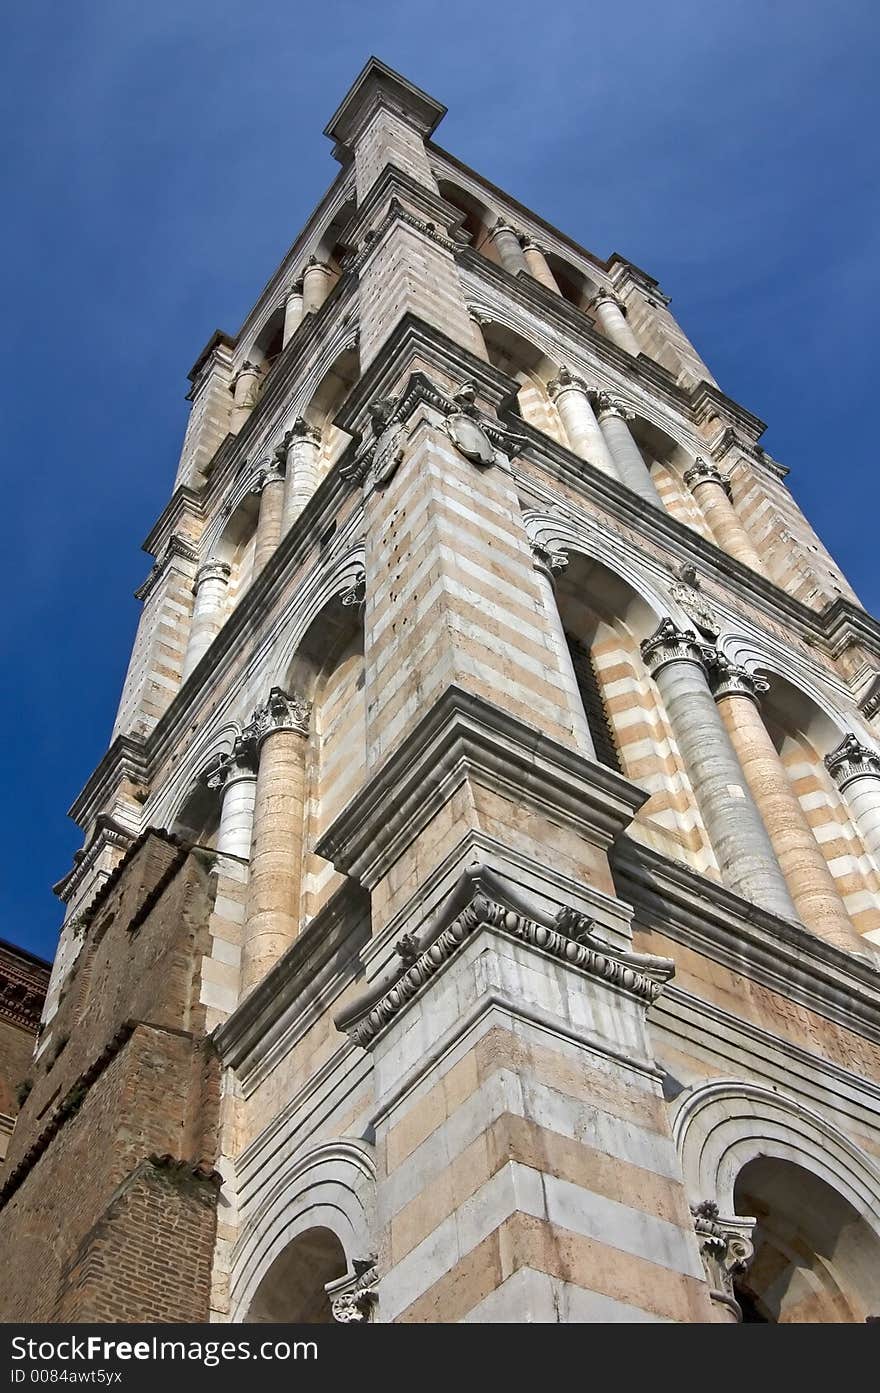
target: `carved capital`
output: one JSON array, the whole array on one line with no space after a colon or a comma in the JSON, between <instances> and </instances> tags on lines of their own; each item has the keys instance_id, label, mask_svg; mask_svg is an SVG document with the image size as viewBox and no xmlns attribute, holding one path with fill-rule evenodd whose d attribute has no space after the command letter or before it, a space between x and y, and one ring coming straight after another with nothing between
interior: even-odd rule
<instances>
[{"instance_id":1,"label":"carved capital","mask_svg":"<svg viewBox=\"0 0 880 1393\"><path fill-rule=\"evenodd\" d=\"M360 608L364 605L366 596L366 573L361 571L353 583L341 596L342 606L347 607Z\"/></svg>"},{"instance_id":2,"label":"carved capital","mask_svg":"<svg viewBox=\"0 0 880 1393\"><path fill-rule=\"evenodd\" d=\"M519 241L521 234L510 224L503 218L503 217L499 217L493 226L490 235L494 237L500 234L507 233L513 236Z\"/></svg>"},{"instance_id":3,"label":"carved capital","mask_svg":"<svg viewBox=\"0 0 880 1393\"><path fill-rule=\"evenodd\" d=\"M246 359L238 370L233 379L233 386L242 377L259 375L260 371L260 366Z\"/></svg>"},{"instance_id":4,"label":"carved capital","mask_svg":"<svg viewBox=\"0 0 880 1393\"><path fill-rule=\"evenodd\" d=\"M701 484L709 482L724 488L729 494L729 478L719 470L715 464L700 457L683 473L683 480L687 487L693 491Z\"/></svg>"},{"instance_id":5,"label":"carved capital","mask_svg":"<svg viewBox=\"0 0 880 1393\"><path fill-rule=\"evenodd\" d=\"M589 392L588 386L582 379L571 372L569 368L562 366L559 371L557 377L548 383L548 391L554 400L563 392L569 390L578 391L587 396Z\"/></svg>"},{"instance_id":6,"label":"carved capital","mask_svg":"<svg viewBox=\"0 0 880 1393\"><path fill-rule=\"evenodd\" d=\"M634 419L634 414L621 399L606 391L602 390L594 393L594 405L597 417L599 422L610 416L615 416L628 423Z\"/></svg>"},{"instance_id":7,"label":"carved capital","mask_svg":"<svg viewBox=\"0 0 880 1393\"><path fill-rule=\"evenodd\" d=\"M867 777L880 778L880 755L860 742L854 734L850 733L824 758L826 767L841 790L855 779Z\"/></svg>"},{"instance_id":8,"label":"carved capital","mask_svg":"<svg viewBox=\"0 0 880 1393\"><path fill-rule=\"evenodd\" d=\"M378 1300L377 1286L379 1278L376 1256L354 1262L354 1274L328 1283L325 1288L330 1300L333 1319L341 1323L368 1323L372 1320Z\"/></svg>"},{"instance_id":9,"label":"carved capital","mask_svg":"<svg viewBox=\"0 0 880 1393\"><path fill-rule=\"evenodd\" d=\"M729 696L746 696L758 705L760 696L769 690L769 683L743 666L733 663L723 654L716 652L709 665L710 683L716 701Z\"/></svg>"},{"instance_id":10,"label":"carved capital","mask_svg":"<svg viewBox=\"0 0 880 1393\"><path fill-rule=\"evenodd\" d=\"M311 255L307 260L305 269L303 275L312 270L318 269L323 272L327 272L331 269L327 264L323 262L315 255Z\"/></svg>"},{"instance_id":11,"label":"carved capital","mask_svg":"<svg viewBox=\"0 0 880 1393\"><path fill-rule=\"evenodd\" d=\"M208 787L214 789L223 789L228 785L244 779L255 779L258 762L258 746L255 731L251 723L236 739L230 752L222 756L220 760L205 776L205 782Z\"/></svg>"},{"instance_id":12,"label":"carved capital","mask_svg":"<svg viewBox=\"0 0 880 1393\"><path fill-rule=\"evenodd\" d=\"M303 293L303 278L301 274L290 284L285 293L285 300L295 297L301 297Z\"/></svg>"},{"instance_id":13,"label":"carved capital","mask_svg":"<svg viewBox=\"0 0 880 1393\"><path fill-rule=\"evenodd\" d=\"M211 558L197 569L192 593L196 594L203 582L210 580L218 580L226 584L229 580L231 573L230 565L216 558Z\"/></svg>"},{"instance_id":14,"label":"carved capital","mask_svg":"<svg viewBox=\"0 0 880 1393\"><path fill-rule=\"evenodd\" d=\"M308 735L312 704L295 694L289 695L279 687L272 687L266 702L256 708L248 729L259 744L268 736L279 731L291 731L304 735Z\"/></svg>"},{"instance_id":15,"label":"carved capital","mask_svg":"<svg viewBox=\"0 0 880 1393\"><path fill-rule=\"evenodd\" d=\"M737 1319L741 1321L741 1311L734 1294L734 1279L745 1272L754 1254L754 1247L747 1230L748 1221L721 1218L716 1202L705 1201L691 1208L702 1260L712 1298L733 1309Z\"/></svg>"},{"instance_id":16,"label":"carved capital","mask_svg":"<svg viewBox=\"0 0 880 1393\"><path fill-rule=\"evenodd\" d=\"M601 288L589 303L588 308L599 308L603 306L615 306L625 317L626 313L626 307L617 295L610 290Z\"/></svg>"},{"instance_id":17,"label":"carved capital","mask_svg":"<svg viewBox=\"0 0 880 1393\"><path fill-rule=\"evenodd\" d=\"M569 564L569 558L565 553L553 551L539 543L531 542L531 549L535 568L541 572L553 583L557 575L562 573Z\"/></svg>"},{"instance_id":18,"label":"carved capital","mask_svg":"<svg viewBox=\"0 0 880 1393\"><path fill-rule=\"evenodd\" d=\"M674 661L689 661L705 669L706 663L706 646L700 642L692 631L678 629L671 618L663 619L653 634L643 641L640 646L641 655L652 676L656 677L660 669L667 664Z\"/></svg>"}]
</instances>

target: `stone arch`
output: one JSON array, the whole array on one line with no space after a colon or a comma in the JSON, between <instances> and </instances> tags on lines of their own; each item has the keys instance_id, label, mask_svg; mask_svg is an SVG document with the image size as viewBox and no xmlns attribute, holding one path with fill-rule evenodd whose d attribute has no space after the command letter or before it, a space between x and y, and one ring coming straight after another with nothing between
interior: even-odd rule
<instances>
[{"instance_id":1,"label":"stone arch","mask_svg":"<svg viewBox=\"0 0 880 1393\"><path fill-rule=\"evenodd\" d=\"M334 424L334 418L360 375L359 355L353 342L341 349L325 369L298 414L320 435L321 442L317 468L317 483L321 481L350 443L352 436Z\"/></svg>"},{"instance_id":2,"label":"stone arch","mask_svg":"<svg viewBox=\"0 0 880 1393\"><path fill-rule=\"evenodd\" d=\"M438 177L439 192L446 202L456 209L459 215L456 224L469 237L471 248L497 263L498 258L489 239L491 230L498 216L486 201L460 183L451 179L444 173Z\"/></svg>"},{"instance_id":3,"label":"stone arch","mask_svg":"<svg viewBox=\"0 0 880 1393\"><path fill-rule=\"evenodd\" d=\"M257 1292L278 1259L299 1238L323 1230L333 1235L344 1255L346 1274L354 1275L358 1263L368 1260L375 1252L376 1236L375 1205L375 1164L371 1145L359 1139L344 1138L323 1144L289 1162L276 1177L271 1188L245 1222L233 1256L230 1278L230 1319L234 1322L245 1322Z\"/></svg>"},{"instance_id":4,"label":"stone arch","mask_svg":"<svg viewBox=\"0 0 880 1393\"><path fill-rule=\"evenodd\" d=\"M680 626L690 626L654 578L635 565L601 529L534 512L523 515L531 539L548 552L566 554L568 563L555 584L556 602L598 758L618 769L650 795L631 825L630 836L717 879L718 866L686 770L658 690L642 661L639 646L668 617Z\"/></svg>"},{"instance_id":5,"label":"stone arch","mask_svg":"<svg viewBox=\"0 0 880 1393\"><path fill-rule=\"evenodd\" d=\"M684 474L695 462L696 454L690 446L683 443L662 426L643 414L638 404L634 404L630 430L663 503L670 515L689 526L709 542L714 542L714 538L696 501L683 479Z\"/></svg>"},{"instance_id":6,"label":"stone arch","mask_svg":"<svg viewBox=\"0 0 880 1393\"><path fill-rule=\"evenodd\" d=\"M491 315L475 311L474 316L480 327L482 342L489 362L517 383L517 406L523 419L564 446L567 442L565 432L555 406L548 392L548 382L558 374L559 365L534 341Z\"/></svg>"},{"instance_id":7,"label":"stone arch","mask_svg":"<svg viewBox=\"0 0 880 1393\"><path fill-rule=\"evenodd\" d=\"M593 316L588 312L588 306L600 289L600 285L585 272L557 253L544 247L545 258L563 298L585 313L595 323ZM598 325L595 325L597 332L602 333Z\"/></svg>"},{"instance_id":8,"label":"stone arch","mask_svg":"<svg viewBox=\"0 0 880 1393\"><path fill-rule=\"evenodd\" d=\"M741 1276L736 1293L747 1309L765 1302L764 1312L745 1318L778 1321L862 1320L880 1305L880 1167L847 1136L825 1118L775 1088L740 1079L715 1079L684 1091L673 1105L672 1130L680 1159L686 1192L692 1205L716 1204L722 1226L751 1236L756 1249L752 1267ZM762 1262L761 1247L771 1245L770 1263Z\"/></svg>"},{"instance_id":9,"label":"stone arch","mask_svg":"<svg viewBox=\"0 0 880 1393\"><path fill-rule=\"evenodd\" d=\"M341 274L343 260L349 248L344 240L345 232L356 212L356 200L352 193L325 226L315 245L314 256Z\"/></svg>"},{"instance_id":10,"label":"stone arch","mask_svg":"<svg viewBox=\"0 0 880 1393\"><path fill-rule=\"evenodd\" d=\"M186 835L183 822L189 814L186 806L199 788L204 786L204 778L232 748L242 729L241 724L232 720L213 730L209 727L199 732L180 764L167 779L163 786L160 799L153 805L148 801L144 810L147 823ZM197 812L198 800L195 800L193 811Z\"/></svg>"}]
</instances>

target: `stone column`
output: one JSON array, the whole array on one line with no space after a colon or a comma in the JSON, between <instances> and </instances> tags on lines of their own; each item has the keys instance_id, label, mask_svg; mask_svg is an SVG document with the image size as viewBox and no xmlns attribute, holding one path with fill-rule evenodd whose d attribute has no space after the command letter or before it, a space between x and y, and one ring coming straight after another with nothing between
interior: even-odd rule
<instances>
[{"instance_id":1,"label":"stone column","mask_svg":"<svg viewBox=\"0 0 880 1393\"><path fill-rule=\"evenodd\" d=\"M226 599L231 569L227 563L213 557L200 567L196 574L193 592L195 597L192 620L182 676L184 680L196 666L221 628L226 616Z\"/></svg>"},{"instance_id":2,"label":"stone column","mask_svg":"<svg viewBox=\"0 0 880 1393\"><path fill-rule=\"evenodd\" d=\"M700 458L685 472L682 478L693 494L719 547L760 574L762 566L757 553L730 500L728 479L713 464Z\"/></svg>"},{"instance_id":3,"label":"stone column","mask_svg":"<svg viewBox=\"0 0 880 1393\"><path fill-rule=\"evenodd\" d=\"M849 733L825 759L825 764L847 802L868 853L880 864L880 755L859 742L855 735Z\"/></svg>"},{"instance_id":4,"label":"stone column","mask_svg":"<svg viewBox=\"0 0 880 1393\"><path fill-rule=\"evenodd\" d=\"M595 402L597 419L611 456L621 478L630 489L655 507L663 507L662 501L652 479L650 471L629 429L629 422L634 419L633 415L620 400L607 392L602 391L596 394Z\"/></svg>"},{"instance_id":5,"label":"stone column","mask_svg":"<svg viewBox=\"0 0 880 1393\"><path fill-rule=\"evenodd\" d=\"M231 751L207 780L208 786L222 790L221 814L217 845L217 852L246 860L250 857L256 789L257 748L253 733L246 730L235 742Z\"/></svg>"},{"instance_id":6,"label":"stone column","mask_svg":"<svg viewBox=\"0 0 880 1393\"><path fill-rule=\"evenodd\" d=\"M238 433L249 417L256 403L260 378L260 366L247 360L239 370L233 381L233 406L230 419L230 432Z\"/></svg>"},{"instance_id":7,"label":"stone column","mask_svg":"<svg viewBox=\"0 0 880 1393\"><path fill-rule=\"evenodd\" d=\"M258 984L299 933L305 791L305 764L311 704L276 687L271 690L267 702L255 712L253 724L259 748L259 765L256 786L252 848L242 947L241 997Z\"/></svg>"},{"instance_id":8,"label":"stone column","mask_svg":"<svg viewBox=\"0 0 880 1393\"><path fill-rule=\"evenodd\" d=\"M757 698L769 685L744 668L719 657L713 665L713 688L721 715L746 780L762 818L800 920L818 936L848 951L861 947L824 856L814 836L789 777L762 718Z\"/></svg>"},{"instance_id":9,"label":"stone column","mask_svg":"<svg viewBox=\"0 0 880 1393\"><path fill-rule=\"evenodd\" d=\"M587 384L563 367L556 378L548 384L548 389L556 405L572 450L612 478L620 479L619 472L611 455L590 403Z\"/></svg>"},{"instance_id":10,"label":"stone column","mask_svg":"<svg viewBox=\"0 0 880 1393\"><path fill-rule=\"evenodd\" d=\"M555 596L555 578L568 564L568 557L563 553L550 552L545 547L532 543L532 551L535 570L539 577L543 603L557 658L557 668L562 678L567 704L571 714L571 728L573 740L582 753L592 759L596 758L595 748L589 728L567 640Z\"/></svg>"},{"instance_id":11,"label":"stone column","mask_svg":"<svg viewBox=\"0 0 880 1393\"><path fill-rule=\"evenodd\" d=\"M285 492L285 482L282 460L286 452L283 444L275 453L272 460L262 472L254 486L260 497L260 503L255 542L253 569L255 576L260 572L276 550L282 534L282 521ZM280 450L282 459L277 458Z\"/></svg>"},{"instance_id":12,"label":"stone column","mask_svg":"<svg viewBox=\"0 0 880 1393\"><path fill-rule=\"evenodd\" d=\"M547 261L546 256L542 248L527 237L522 244L523 255L528 269L532 277L549 289L561 295L561 290Z\"/></svg>"},{"instance_id":13,"label":"stone column","mask_svg":"<svg viewBox=\"0 0 880 1393\"><path fill-rule=\"evenodd\" d=\"M319 311L326 300L332 287L333 272L329 266L318 261L313 255L309 260L303 274L303 316Z\"/></svg>"},{"instance_id":14,"label":"stone column","mask_svg":"<svg viewBox=\"0 0 880 1393\"><path fill-rule=\"evenodd\" d=\"M489 234L489 240L494 243L501 264L510 274L517 276L521 271L528 272L529 268L517 232L500 217Z\"/></svg>"},{"instance_id":15,"label":"stone column","mask_svg":"<svg viewBox=\"0 0 880 1393\"><path fill-rule=\"evenodd\" d=\"M290 285L285 301L283 333L283 346L286 346L302 321L304 313L303 300L303 278L299 277Z\"/></svg>"},{"instance_id":16,"label":"stone column","mask_svg":"<svg viewBox=\"0 0 880 1393\"><path fill-rule=\"evenodd\" d=\"M761 817L744 780L743 772L710 691L704 655L706 651L692 632L677 630L672 620L666 618L641 646L642 656L659 689L724 881L731 889L765 909L789 919L797 915Z\"/></svg>"},{"instance_id":17,"label":"stone column","mask_svg":"<svg viewBox=\"0 0 880 1393\"><path fill-rule=\"evenodd\" d=\"M317 476L321 447L321 433L300 416L285 434L283 444L286 451L286 482L284 496L282 524L282 535L286 535L289 528L302 512L316 490L318 481Z\"/></svg>"},{"instance_id":18,"label":"stone column","mask_svg":"<svg viewBox=\"0 0 880 1393\"><path fill-rule=\"evenodd\" d=\"M618 346L634 356L638 356L641 348L626 320L625 311L621 302L613 293L607 290L602 290L592 299L591 306L595 311L598 322L605 336Z\"/></svg>"}]
</instances>

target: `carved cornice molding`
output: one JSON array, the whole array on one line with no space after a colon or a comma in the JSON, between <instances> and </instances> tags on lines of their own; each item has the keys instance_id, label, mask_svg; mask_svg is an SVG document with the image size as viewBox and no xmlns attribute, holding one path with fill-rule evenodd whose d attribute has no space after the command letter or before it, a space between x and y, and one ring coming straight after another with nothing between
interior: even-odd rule
<instances>
[{"instance_id":1,"label":"carved cornice molding","mask_svg":"<svg viewBox=\"0 0 880 1393\"><path fill-rule=\"evenodd\" d=\"M472 896L466 907L447 923L443 912L422 936L405 935L396 946L401 962L336 1017L336 1025L363 1049L370 1049L385 1030L433 977L442 972L468 941L483 930L491 930L514 939L598 980L613 990L632 995L650 1007L675 970L670 960L639 954L620 952L596 935L594 922L586 915L567 907L559 910L551 924L544 924L483 893L481 882L486 876L485 868L475 867L465 874Z\"/></svg>"},{"instance_id":2,"label":"carved cornice molding","mask_svg":"<svg viewBox=\"0 0 880 1393\"><path fill-rule=\"evenodd\" d=\"M122 734L117 736L69 810L68 815L81 827L87 827L111 800L114 791L123 780L129 780L133 785L149 785L149 763L144 739L138 736Z\"/></svg>"},{"instance_id":3,"label":"carved cornice molding","mask_svg":"<svg viewBox=\"0 0 880 1393\"><path fill-rule=\"evenodd\" d=\"M403 205L397 197L393 196L384 217L376 227L367 231L357 249L345 262L345 269L359 274L381 244L388 231L397 223L404 223L452 254L460 244L433 221L421 218Z\"/></svg>"},{"instance_id":4,"label":"carved cornice molding","mask_svg":"<svg viewBox=\"0 0 880 1393\"><path fill-rule=\"evenodd\" d=\"M741 431L752 448L766 428L766 423L735 401L727 396L716 386L704 380L691 389L689 399L694 418L698 423L703 424L716 417L726 426L731 426Z\"/></svg>"},{"instance_id":5,"label":"carved cornice molding","mask_svg":"<svg viewBox=\"0 0 880 1393\"><path fill-rule=\"evenodd\" d=\"M824 763L842 792L854 780L867 777L880 780L880 755L860 742L854 734L850 733L825 757Z\"/></svg>"},{"instance_id":6,"label":"carved cornice molding","mask_svg":"<svg viewBox=\"0 0 880 1393\"><path fill-rule=\"evenodd\" d=\"M193 531L198 533L206 515L202 495L186 485L179 485L142 544L142 550L154 557L158 557L184 522L189 521L194 524Z\"/></svg>"},{"instance_id":7,"label":"carved cornice molding","mask_svg":"<svg viewBox=\"0 0 880 1393\"><path fill-rule=\"evenodd\" d=\"M74 854L72 869L52 887L53 893L65 903L69 902L94 868L101 855L109 848L125 853L134 841L134 835L109 816L102 814L96 820L95 830L87 846Z\"/></svg>"},{"instance_id":8,"label":"carved cornice molding","mask_svg":"<svg viewBox=\"0 0 880 1393\"><path fill-rule=\"evenodd\" d=\"M22 1027L34 1033L38 1030L51 970L50 964L11 944L0 942L0 1018Z\"/></svg>"},{"instance_id":9,"label":"carved cornice molding","mask_svg":"<svg viewBox=\"0 0 880 1393\"><path fill-rule=\"evenodd\" d=\"M315 851L371 890L408 845L463 783L470 781L516 801L517 805L564 818L589 842L605 849L628 824L647 796L643 790L605 766L583 757L495 706L455 686L449 686L402 743L367 780L320 839Z\"/></svg>"},{"instance_id":10,"label":"carved cornice molding","mask_svg":"<svg viewBox=\"0 0 880 1393\"><path fill-rule=\"evenodd\" d=\"M199 556L198 549L187 539L174 533L170 538L160 559L155 562L147 578L134 592L135 598L143 602L147 600L176 557L193 564L198 562Z\"/></svg>"}]
</instances>

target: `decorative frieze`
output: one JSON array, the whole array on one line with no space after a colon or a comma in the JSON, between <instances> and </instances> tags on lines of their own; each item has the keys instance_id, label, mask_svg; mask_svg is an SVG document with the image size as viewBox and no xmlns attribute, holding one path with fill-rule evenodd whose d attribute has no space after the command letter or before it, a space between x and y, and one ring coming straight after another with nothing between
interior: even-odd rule
<instances>
[{"instance_id":1,"label":"decorative frieze","mask_svg":"<svg viewBox=\"0 0 880 1393\"><path fill-rule=\"evenodd\" d=\"M337 1025L360 1047L370 1049L378 1036L419 992L480 929L494 929L637 998L651 1005L674 970L671 961L647 955L621 953L597 936L592 919L569 908L560 909L551 928L478 893L462 912L436 936L415 940L411 934L397 946L402 965L374 989L375 999L360 1000L337 1018Z\"/></svg>"}]
</instances>

